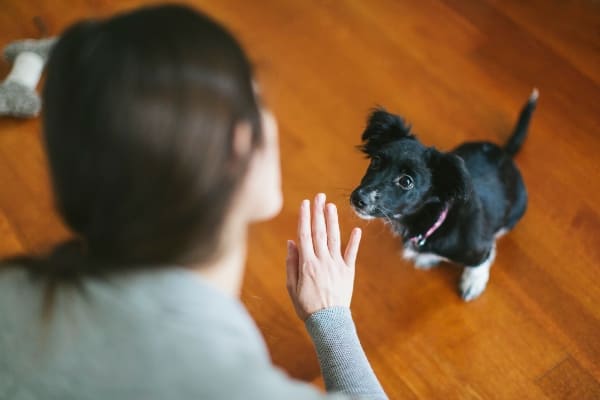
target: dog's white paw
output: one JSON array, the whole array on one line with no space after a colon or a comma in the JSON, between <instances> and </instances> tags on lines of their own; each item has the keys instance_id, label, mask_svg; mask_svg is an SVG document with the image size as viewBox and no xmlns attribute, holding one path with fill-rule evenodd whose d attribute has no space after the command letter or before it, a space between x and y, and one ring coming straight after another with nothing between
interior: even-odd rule
<instances>
[{"instance_id":1,"label":"dog's white paw","mask_svg":"<svg viewBox=\"0 0 600 400\"><path fill-rule=\"evenodd\" d=\"M494 243L486 260L477 266L465 267L461 276L461 279L459 287L462 299L466 301L470 301L475 299L483 293L489 279L491 265L492 265L496 255L496 247Z\"/></svg>"},{"instance_id":2,"label":"dog's white paw","mask_svg":"<svg viewBox=\"0 0 600 400\"><path fill-rule=\"evenodd\" d=\"M489 279L489 267L482 266L478 267L466 267L461 275L460 288L461 297L466 301L470 301L475 299L483 293Z\"/></svg>"},{"instance_id":3,"label":"dog's white paw","mask_svg":"<svg viewBox=\"0 0 600 400\"><path fill-rule=\"evenodd\" d=\"M420 253L414 250L410 247L406 246L403 251L403 258L406 260L412 261L415 268L421 270L428 270L438 265L442 261L447 261L444 257L431 253Z\"/></svg>"},{"instance_id":4,"label":"dog's white paw","mask_svg":"<svg viewBox=\"0 0 600 400\"><path fill-rule=\"evenodd\" d=\"M417 256L414 260L414 268L421 270L428 270L433 268L437 266L443 259L442 257L432 254L423 254Z\"/></svg>"}]
</instances>

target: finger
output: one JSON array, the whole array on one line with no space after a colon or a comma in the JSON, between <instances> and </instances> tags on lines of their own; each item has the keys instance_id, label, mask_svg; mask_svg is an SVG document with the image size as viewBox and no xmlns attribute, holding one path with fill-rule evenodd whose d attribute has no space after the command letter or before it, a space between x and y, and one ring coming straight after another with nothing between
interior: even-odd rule
<instances>
[{"instance_id":1,"label":"finger","mask_svg":"<svg viewBox=\"0 0 600 400\"><path fill-rule=\"evenodd\" d=\"M339 221L338 220L337 208L334 203L327 204L326 213L327 239L329 251L332 256L337 257L341 256L340 237Z\"/></svg>"},{"instance_id":2,"label":"finger","mask_svg":"<svg viewBox=\"0 0 600 400\"><path fill-rule=\"evenodd\" d=\"M298 229L298 248L300 257L305 260L315 256L313 244L311 230L311 223L310 202L307 200L303 200L301 204L299 216Z\"/></svg>"},{"instance_id":3,"label":"finger","mask_svg":"<svg viewBox=\"0 0 600 400\"><path fill-rule=\"evenodd\" d=\"M314 249L317 256L322 256L328 254L327 241L327 234L325 220L324 216L325 196L323 193L319 193L315 198L313 206L312 225L312 234Z\"/></svg>"},{"instance_id":4,"label":"finger","mask_svg":"<svg viewBox=\"0 0 600 400\"><path fill-rule=\"evenodd\" d=\"M344 254L344 260L348 266L353 267L355 266L356 259L357 255L362 234L361 228L354 228L352 232Z\"/></svg>"},{"instance_id":5,"label":"finger","mask_svg":"<svg viewBox=\"0 0 600 400\"><path fill-rule=\"evenodd\" d=\"M287 242L286 271L286 285L288 290L290 294L294 293L297 286L298 279L299 259L299 254L298 249L296 245L293 241L289 240Z\"/></svg>"}]
</instances>

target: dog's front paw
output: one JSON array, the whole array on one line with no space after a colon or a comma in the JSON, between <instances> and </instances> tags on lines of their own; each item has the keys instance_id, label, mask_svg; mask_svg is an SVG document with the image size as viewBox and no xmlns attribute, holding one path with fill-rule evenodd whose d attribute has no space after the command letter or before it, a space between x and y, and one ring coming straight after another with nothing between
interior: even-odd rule
<instances>
[{"instance_id":1,"label":"dog's front paw","mask_svg":"<svg viewBox=\"0 0 600 400\"><path fill-rule=\"evenodd\" d=\"M441 257L431 254L425 254L417 256L414 260L414 268L421 270L427 270L431 269L435 267L442 261Z\"/></svg>"},{"instance_id":2,"label":"dog's front paw","mask_svg":"<svg viewBox=\"0 0 600 400\"><path fill-rule=\"evenodd\" d=\"M479 267L466 267L462 274L459 288L461 296L465 301L470 301L475 299L483 293L489 279L489 269L484 266Z\"/></svg>"},{"instance_id":3,"label":"dog's front paw","mask_svg":"<svg viewBox=\"0 0 600 400\"><path fill-rule=\"evenodd\" d=\"M408 246L403 249L403 257L405 260L412 261L415 268L421 270L428 270L438 265L440 262L446 259L436 254L430 253L419 253Z\"/></svg>"}]
</instances>

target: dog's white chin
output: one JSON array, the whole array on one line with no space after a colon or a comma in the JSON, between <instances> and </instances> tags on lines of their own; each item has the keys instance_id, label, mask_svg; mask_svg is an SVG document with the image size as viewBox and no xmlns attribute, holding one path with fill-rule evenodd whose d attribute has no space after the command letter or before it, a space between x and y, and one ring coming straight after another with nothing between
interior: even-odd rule
<instances>
[{"instance_id":1,"label":"dog's white chin","mask_svg":"<svg viewBox=\"0 0 600 400\"><path fill-rule=\"evenodd\" d=\"M359 218L366 220L372 220L376 218L376 217L366 214L365 214L361 212L355 208L353 206L354 211Z\"/></svg>"},{"instance_id":2,"label":"dog's white chin","mask_svg":"<svg viewBox=\"0 0 600 400\"><path fill-rule=\"evenodd\" d=\"M372 220L376 218L376 217L369 215L364 214L357 212L356 211L357 216L362 219L367 220Z\"/></svg>"},{"instance_id":3,"label":"dog's white chin","mask_svg":"<svg viewBox=\"0 0 600 400\"><path fill-rule=\"evenodd\" d=\"M357 214L361 219L367 220L371 220L375 219L375 217L367 215Z\"/></svg>"}]
</instances>

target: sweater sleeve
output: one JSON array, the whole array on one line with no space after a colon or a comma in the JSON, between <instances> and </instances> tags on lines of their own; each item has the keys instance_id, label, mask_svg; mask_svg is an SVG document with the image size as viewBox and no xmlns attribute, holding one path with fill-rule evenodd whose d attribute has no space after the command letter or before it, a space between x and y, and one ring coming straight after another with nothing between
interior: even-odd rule
<instances>
[{"instance_id":1,"label":"sweater sleeve","mask_svg":"<svg viewBox=\"0 0 600 400\"><path fill-rule=\"evenodd\" d=\"M314 313L305 321L305 325L314 343L327 391L341 392L357 397L369 399L388 399L373 371L361 346L351 314L350 309L345 307L330 307Z\"/></svg>"}]
</instances>

